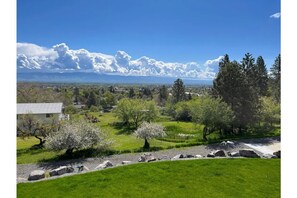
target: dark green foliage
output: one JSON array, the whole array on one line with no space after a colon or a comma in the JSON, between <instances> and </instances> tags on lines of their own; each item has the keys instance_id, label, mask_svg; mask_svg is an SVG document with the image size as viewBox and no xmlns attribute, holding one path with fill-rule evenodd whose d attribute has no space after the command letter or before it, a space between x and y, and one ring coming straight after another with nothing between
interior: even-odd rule
<instances>
[{"instance_id":1,"label":"dark green foliage","mask_svg":"<svg viewBox=\"0 0 297 198\"><path fill-rule=\"evenodd\" d=\"M182 80L178 78L175 82L174 80L174 84L172 88L172 94L173 98L172 102L175 103L182 101L186 99L185 91L185 87Z\"/></svg>"},{"instance_id":2,"label":"dark green foliage","mask_svg":"<svg viewBox=\"0 0 297 198\"><path fill-rule=\"evenodd\" d=\"M160 88L159 89L159 93L158 97L159 105L161 106L165 106L165 104L168 98L169 94L167 89L165 85L164 85Z\"/></svg>"},{"instance_id":3,"label":"dark green foliage","mask_svg":"<svg viewBox=\"0 0 297 198\"><path fill-rule=\"evenodd\" d=\"M266 96L268 91L268 75L265 63L263 58L261 57L263 56L259 56L257 59L256 63L255 74L255 81L256 87L257 87L259 91L259 95L262 96Z\"/></svg>"},{"instance_id":4,"label":"dark green foliage","mask_svg":"<svg viewBox=\"0 0 297 198\"><path fill-rule=\"evenodd\" d=\"M281 98L280 97L281 77L281 55L279 54L271 68L270 83L272 96L274 97L277 102L280 102Z\"/></svg>"},{"instance_id":5,"label":"dark green foliage","mask_svg":"<svg viewBox=\"0 0 297 198\"><path fill-rule=\"evenodd\" d=\"M253 61L249 55L244 59L242 66L236 62L229 62L225 61L220 63L220 69L216 79L214 80L213 85L213 95L217 97L221 97L223 101L227 103L231 108L235 114L234 125L240 129L240 130L250 124L254 122L256 118L257 106L257 99L254 94L255 92L249 82L246 72L249 71L251 72L253 67L252 65Z\"/></svg>"},{"instance_id":6,"label":"dark green foliage","mask_svg":"<svg viewBox=\"0 0 297 198\"><path fill-rule=\"evenodd\" d=\"M202 124L204 125L203 134L203 140L207 140L206 136L211 134L212 133L217 130L228 130L233 120L233 112L229 106L224 102L223 102L219 99L207 97L197 100L192 102L191 107L190 105L192 119L194 123L198 124Z\"/></svg>"},{"instance_id":7,"label":"dark green foliage","mask_svg":"<svg viewBox=\"0 0 297 198\"><path fill-rule=\"evenodd\" d=\"M75 87L73 91L74 103L76 103L76 105L79 101L79 96L80 92L79 94L79 88L77 87Z\"/></svg>"},{"instance_id":8,"label":"dark green foliage","mask_svg":"<svg viewBox=\"0 0 297 198\"><path fill-rule=\"evenodd\" d=\"M175 120L182 121L191 121L192 118L191 113L191 107L189 102L187 101L184 101L177 103L174 108L175 108Z\"/></svg>"},{"instance_id":9,"label":"dark green foliage","mask_svg":"<svg viewBox=\"0 0 297 198\"><path fill-rule=\"evenodd\" d=\"M130 88L129 90L128 97L130 98L134 98L135 96L134 88Z\"/></svg>"},{"instance_id":10,"label":"dark green foliage","mask_svg":"<svg viewBox=\"0 0 297 198\"><path fill-rule=\"evenodd\" d=\"M91 91L88 96L88 98L86 104L88 107L89 108L92 106L96 106L97 104L96 96L94 92L95 91Z\"/></svg>"}]
</instances>

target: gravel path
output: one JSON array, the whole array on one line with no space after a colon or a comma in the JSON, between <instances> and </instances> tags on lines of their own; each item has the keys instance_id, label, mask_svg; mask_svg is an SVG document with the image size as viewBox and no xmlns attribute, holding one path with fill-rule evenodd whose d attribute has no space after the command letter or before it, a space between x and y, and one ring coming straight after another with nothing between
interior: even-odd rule
<instances>
[{"instance_id":1,"label":"gravel path","mask_svg":"<svg viewBox=\"0 0 297 198\"><path fill-rule=\"evenodd\" d=\"M36 170L46 170L46 171L66 165L72 165L75 169L75 173L69 174L65 174L61 176L52 177L47 179L57 178L69 175L77 174L78 169L75 167L79 165L85 165L91 172L100 164L104 161L107 160L111 161L114 165L121 165L121 161L132 161L132 163L138 163L138 159L143 153L127 153L129 154L113 155L104 157L96 158L77 159L64 161L46 163L38 164L17 164L17 182L28 182L27 179L31 171ZM263 138L259 139L251 139L247 140L233 141L235 144L234 148L225 147L218 144L203 145L190 147L178 148L171 149L152 152L148 152L157 158L169 159L179 154L186 154L206 156L209 153L215 150L221 149L227 152L230 151L230 152L237 151L241 149L252 149L248 145L255 143L265 146L265 145L270 146L274 144L280 144L280 138ZM254 151L261 156L265 153L261 153L258 149ZM81 173L88 172L89 171L84 171Z\"/></svg>"}]
</instances>

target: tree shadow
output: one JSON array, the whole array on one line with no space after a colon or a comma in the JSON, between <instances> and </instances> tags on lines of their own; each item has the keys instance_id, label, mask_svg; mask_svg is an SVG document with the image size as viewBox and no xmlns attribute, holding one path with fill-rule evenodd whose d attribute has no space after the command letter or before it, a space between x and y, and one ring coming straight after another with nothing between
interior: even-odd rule
<instances>
[{"instance_id":1,"label":"tree shadow","mask_svg":"<svg viewBox=\"0 0 297 198\"><path fill-rule=\"evenodd\" d=\"M128 125L121 122L115 122L109 125L111 126L119 132L116 132L117 135L124 135L122 134L128 135L132 134L136 129L135 127L131 126Z\"/></svg>"},{"instance_id":2,"label":"tree shadow","mask_svg":"<svg viewBox=\"0 0 297 198\"><path fill-rule=\"evenodd\" d=\"M48 168L53 168L61 166L66 165L76 164L85 162L88 159L86 158L97 157L104 157L112 155L116 153L115 151L111 150L104 150L96 148L89 148L91 149L87 149L75 151L70 155L65 153L58 155L52 158L40 160L38 163L39 167Z\"/></svg>"},{"instance_id":3,"label":"tree shadow","mask_svg":"<svg viewBox=\"0 0 297 198\"><path fill-rule=\"evenodd\" d=\"M44 147L39 145L40 144L35 144L37 145L34 145L29 148L21 149L17 149L17 156L21 156L25 154L37 154L41 153L45 151L45 148Z\"/></svg>"}]
</instances>

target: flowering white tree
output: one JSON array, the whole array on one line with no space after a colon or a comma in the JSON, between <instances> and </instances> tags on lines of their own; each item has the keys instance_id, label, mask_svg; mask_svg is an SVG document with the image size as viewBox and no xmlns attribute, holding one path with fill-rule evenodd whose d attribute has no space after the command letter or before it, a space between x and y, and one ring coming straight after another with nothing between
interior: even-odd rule
<instances>
[{"instance_id":1,"label":"flowering white tree","mask_svg":"<svg viewBox=\"0 0 297 198\"><path fill-rule=\"evenodd\" d=\"M141 125L134 133L136 136L137 137L145 140L144 146L143 147L144 149L148 149L150 146L148 142L148 139L156 138L158 137L162 137L166 136L166 133L164 131L164 127L158 124L151 123L145 122L144 121Z\"/></svg>"},{"instance_id":2,"label":"flowering white tree","mask_svg":"<svg viewBox=\"0 0 297 198\"><path fill-rule=\"evenodd\" d=\"M74 122L72 123L67 123L63 126L62 126L61 130L48 136L47 138L46 147L51 150L55 150L56 151L66 149L66 154L67 154L71 155L74 149L83 149L90 148L94 146L99 143L105 143L104 140L104 134L97 128L92 125L92 124L84 122Z\"/></svg>"}]
</instances>

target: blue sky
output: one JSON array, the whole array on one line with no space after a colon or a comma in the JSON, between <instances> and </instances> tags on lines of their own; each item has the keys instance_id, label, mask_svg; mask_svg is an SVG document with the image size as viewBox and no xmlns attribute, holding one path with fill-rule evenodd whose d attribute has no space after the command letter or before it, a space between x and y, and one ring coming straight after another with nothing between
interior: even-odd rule
<instances>
[{"instance_id":1,"label":"blue sky","mask_svg":"<svg viewBox=\"0 0 297 198\"><path fill-rule=\"evenodd\" d=\"M202 1L192 0L110 0L17 0L17 43L31 43L41 46L51 48L54 44L65 43L72 49L86 49L91 52L99 52L113 55L119 50L123 50L135 59L144 56L168 62L179 62L184 63L192 61L202 63L228 53L231 59L241 60L245 53L250 52L256 57L262 54L269 68L273 62L275 58L280 52L280 18L272 18L271 15L280 12L280 0L208 0Z\"/></svg>"}]
</instances>

